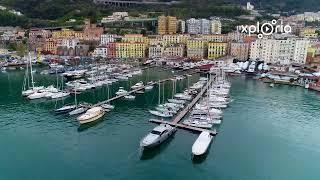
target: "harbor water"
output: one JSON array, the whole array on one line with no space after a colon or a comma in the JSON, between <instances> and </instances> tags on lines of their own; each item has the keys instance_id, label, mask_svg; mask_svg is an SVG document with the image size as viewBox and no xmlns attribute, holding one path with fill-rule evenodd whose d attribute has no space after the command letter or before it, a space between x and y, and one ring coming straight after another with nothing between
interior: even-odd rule
<instances>
[{"instance_id":1,"label":"harbor water","mask_svg":"<svg viewBox=\"0 0 320 180\"><path fill-rule=\"evenodd\" d=\"M0 180L35 180L39 179L55 180L59 179L96 180L116 180L125 179L148 180L178 179L191 180L197 179L212 180L244 179L249 180L275 179L308 180L319 179L320 155L320 94L299 87L279 86L272 88L268 85L256 80L239 77L231 78L232 86L230 95L233 100L225 111L223 121L218 130L219 134L215 137L208 153L205 157L196 161L191 160L191 148L198 134L179 129L173 138L158 148L147 152L141 152L139 148L139 142L155 125L147 121L153 117L148 111L158 104L158 86L154 87L152 91L137 95L135 101L117 100L112 103L116 108L112 111L107 113L101 121L86 127L80 127L75 117L54 114L53 110L67 103L73 103L72 95L64 100L40 100L30 101L20 96L23 79L24 71L13 71L5 73L0 73L0 176ZM171 71L164 71L154 68L128 81L116 83L110 86L109 92L112 97L121 85L127 89L140 80L146 81L163 79L172 76ZM108 88L105 86L83 93L77 97L78 101L94 103L107 99ZM35 74L36 85L48 85L56 83L56 76ZM165 98L172 97L172 82L165 82ZM177 83L177 90L181 91L189 84L186 79ZM198 81L199 75L195 75L188 80L190 84Z\"/></svg>"}]
</instances>

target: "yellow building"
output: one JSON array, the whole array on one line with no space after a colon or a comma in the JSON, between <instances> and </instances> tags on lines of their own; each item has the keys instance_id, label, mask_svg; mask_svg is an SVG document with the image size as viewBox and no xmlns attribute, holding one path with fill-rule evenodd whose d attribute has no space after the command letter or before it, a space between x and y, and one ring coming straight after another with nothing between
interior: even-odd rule
<instances>
[{"instance_id":1,"label":"yellow building","mask_svg":"<svg viewBox=\"0 0 320 180\"><path fill-rule=\"evenodd\" d=\"M190 39L190 35L188 34L176 34L172 35L163 35L162 37L162 41L164 46L168 46L172 44L186 44L189 39Z\"/></svg>"},{"instance_id":2,"label":"yellow building","mask_svg":"<svg viewBox=\"0 0 320 180\"><path fill-rule=\"evenodd\" d=\"M177 18L172 16L167 16L167 24L168 22L167 27L167 34L175 34L177 31Z\"/></svg>"},{"instance_id":3,"label":"yellow building","mask_svg":"<svg viewBox=\"0 0 320 180\"><path fill-rule=\"evenodd\" d=\"M228 49L228 43L224 42L209 42L208 45L208 59L214 59L222 57L226 55L227 55Z\"/></svg>"},{"instance_id":4,"label":"yellow building","mask_svg":"<svg viewBox=\"0 0 320 180\"><path fill-rule=\"evenodd\" d=\"M158 19L158 34L162 35L167 34L175 34L177 31L177 18L172 16L159 16Z\"/></svg>"},{"instance_id":5,"label":"yellow building","mask_svg":"<svg viewBox=\"0 0 320 180\"><path fill-rule=\"evenodd\" d=\"M44 51L49 52L53 54L57 54L57 42L56 40L52 38L50 38L46 39L46 40L44 48Z\"/></svg>"},{"instance_id":6,"label":"yellow building","mask_svg":"<svg viewBox=\"0 0 320 180\"><path fill-rule=\"evenodd\" d=\"M203 35L199 36L201 37L209 42L227 42L228 40L228 36L224 34L211 34L209 35Z\"/></svg>"},{"instance_id":7,"label":"yellow building","mask_svg":"<svg viewBox=\"0 0 320 180\"><path fill-rule=\"evenodd\" d=\"M116 45L116 57L119 58L144 58L146 53L146 44L142 43L137 43L121 42L117 42Z\"/></svg>"},{"instance_id":8,"label":"yellow building","mask_svg":"<svg viewBox=\"0 0 320 180\"><path fill-rule=\"evenodd\" d=\"M163 44L162 36L160 35L150 35L152 36L148 36L148 43L149 47L150 45L154 45Z\"/></svg>"},{"instance_id":9,"label":"yellow building","mask_svg":"<svg viewBox=\"0 0 320 180\"><path fill-rule=\"evenodd\" d=\"M126 34L122 39L123 42L138 43L136 42L141 43L149 44L147 43L149 43L148 38L149 37L146 37L141 34Z\"/></svg>"},{"instance_id":10,"label":"yellow building","mask_svg":"<svg viewBox=\"0 0 320 180\"><path fill-rule=\"evenodd\" d=\"M208 42L206 40L200 39L191 39L187 41L187 57L193 59L202 59L206 57L207 55L207 51L206 53L207 47Z\"/></svg>"},{"instance_id":11,"label":"yellow building","mask_svg":"<svg viewBox=\"0 0 320 180\"><path fill-rule=\"evenodd\" d=\"M75 37L75 31L73 30L67 29L63 29L59 31L53 31L52 34L52 38L58 39L61 38L68 38Z\"/></svg>"},{"instance_id":12,"label":"yellow building","mask_svg":"<svg viewBox=\"0 0 320 180\"><path fill-rule=\"evenodd\" d=\"M316 28L309 27L305 27L305 28L300 29L299 35L300 37L311 38L317 38L318 36L318 34L316 32Z\"/></svg>"},{"instance_id":13,"label":"yellow building","mask_svg":"<svg viewBox=\"0 0 320 180\"><path fill-rule=\"evenodd\" d=\"M167 33L167 20L166 16L159 16L158 19L158 34L162 35Z\"/></svg>"},{"instance_id":14,"label":"yellow building","mask_svg":"<svg viewBox=\"0 0 320 180\"><path fill-rule=\"evenodd\" d=\"M165 48L163 54L166 57L173 57L175 58L180 57L184 57L185 47L183 44L174 44L176 45L171 45Z\"/></svg>"},{"instance_id":15,"label":"yellow building","mask_svg":"<svg viewBox=\"0 0 320 180\"><path fill-rule=\"evenodd\" d=\"M80 31L75 31L75 35L74 33L75 38L79 38L77 39L82 40L84 39L84 33Z\"/></svg>"}]
</instances>

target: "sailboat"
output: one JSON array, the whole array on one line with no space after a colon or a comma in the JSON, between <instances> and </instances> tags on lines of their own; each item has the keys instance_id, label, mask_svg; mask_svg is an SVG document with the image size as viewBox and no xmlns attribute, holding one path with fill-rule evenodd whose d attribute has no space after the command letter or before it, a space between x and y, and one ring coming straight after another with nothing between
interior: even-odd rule
<instances>
[{"instance_id":1,"label":"sailboat","mask_svg":"<svg viewBox=\"0 0 320 180\"><path fill-rule=\"evenodd\" d=\"M75 94L74 92L75 100L76 109L75 109L70 112L69 111L69 115L76 115L81 114L86 112L89 108L88 106L78 105L77 102L77 98L76 87L75 90Z\"/></svg>"},{"instance_id":2,"label":"sailboat","mask_svg":"<svg viewBox=\"0 0 320 180\"><path fill-rule=\"evenodd\" d=\"M156 116L162 117L165 118L172 117L174 115L171 111L167 110L163 109L165 110L160 111L156 110L149 110L150 113ZM159 93L158 102L158 106L160 106L161 96L161 85L159 80Z\"/></svg>"},{"instance_id":3,"label":"sailboat","mask_svg":"<svg viewBox=\"0 0 320 180\"><path fill-rule=\"evenodd\" d=\"M31 84L32 88L30 88L29 79L29 69L27 65L27 69L25 75L25 79L24 86L22 91L22 95L24 96L28 96L33 94L34 93L35 93L44 88L44 86L35 87L34 84L35 84L33 76L32 63L30 55L30 51L28 57L28 59L30 64L30 68ZM28 88L26 87L28 84Z\"/></svg>"},{"instance_id":4,"label":"sailboat","mask_svg":"<svg viewBox=\"0 0 320 180\"><path fill-rule=\"evenodd\" d=\"M63 77L62 75L61 82L61 92L54 93L51 97L52 99L56 99L65 97L70 95L70 92L64 91L63 90Z\"/></svg>"},{"instance_id":5,"label":"sailboat","mask_svg":"<svg viewBox=\"0 0 320 180\"><path fill-rule=\"evenodd\" d=\"M145 87L145 90L150 91L148 90L152 90L154 86L153 87L154 82L153 81L149 81ZM149 75L149 73L150 69L148 69L147 81L148 81Z\"/></svg>"},{"instance_id":6,"label":"sailboat","mask_svg":"<svg viewBox=\"0 0 320 180\"><path fill-rule=\"evenodd\" d=\"M110 109L108 110L113 109L116 108L112 105L108 103L104 104L102 104L101 107L103 107L105 109ZM109 95L110 94L109 90L110 92L109 85L107 85L108 90L107 93L107 99L109 99Z\"/></svg>"}]
</instances>

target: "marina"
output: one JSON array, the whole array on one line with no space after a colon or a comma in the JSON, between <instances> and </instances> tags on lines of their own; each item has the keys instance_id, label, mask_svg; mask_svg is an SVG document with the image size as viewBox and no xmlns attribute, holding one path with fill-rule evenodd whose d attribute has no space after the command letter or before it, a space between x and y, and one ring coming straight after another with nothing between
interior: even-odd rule
<instances>
[{"instance_id":1,"label":"marina","mask_svg":"<svg viewBox=\"0 0 320 180\"><path fill-rule=\"evenodd\" d=\"M230 90L230 95L234 101L230 102L230 107L225 109L223 115L224 121L217 129L219 135L214 138L214 142L208 150L208 154L203 161L190 161L193 145L201 131L177 131L172 139L167 141L159 147L141 155L138 153L139 140L156 126L148 120L156 118L147 111L158 105L157 88L143 94L137 95L135 101L114 100L111 104L116 107L109 112L97 123L84 130L78 130L78 123L75 116L55 115L52 110L75 101L71 96L63 100L43 101L39 100L31 101L21 97L21 85L23 81L23 70L0 74L1 78L0 85L5 88L1 88L0 105L0 139L6 146L2 151L1 158L3 162L0 167L13 169L4 171L3 175L11 179L19 179L17 173L13 170L17 168L21 169L26 178L33 179L38 177L45 180L53 169L56 173L49 175L56 179L62 179L66 177L73 179L105 179L105 177L119 179L127 178L144 179L149 179L155 176L163 178L165 173L169 176L174 174L185 179L194 179L206 176L222 178L245 178L251 175L250 169L254 169L258 174L255 179L276 178L281 177L285 179L301 179L306 172L311 179L318 177L317 162L313 160L319 157L317 151L319 143L317 139L320 126L318 122L320 101L317 93L300 88L287 86L276 86L272 88L262 82L242 77L235 77L231 79L232 86ZM77 102L87 102L93 104L106 100L107 94L107 87L84 92L77 97ZM110 86L110 94L114 94L121 86L128 90L134 84L147 77L147 71L139 77L134 77L131 84L127 82L119 82ZM37 75L34 80L41 85L47 86L57 79L54 75ZM164 79L172 78L172 73L153 69L153 75L148 78L156 82L159 78ZM165 99L172 98L172 85L171 81L165 81ZM187 86L187 79L177 82L177 92L182 92ZM194 74L190 79L190 84L198 81L200 75ZM33 167L28 169L27 164L19 163L23 160L33 162ZM270 157L264 163L264 167L260 169L261 159L267 156ZM284 167L289 173L284 174L276 170ZM50 169L43 166L43 162L50 163ZM18 148L24 151L13 154ZM202 168L211 169L204 173ZM266 147L274 147L266 152ZM302 172L301 167L309 167ZM275 173L266 173L266 169ZM291 156L288 151L292 152L295 156ZM152 175L145 171L153 171ZM241 166L245 161L247 166ZM184 170L177 169L177 165ZM277 165L273 162L282 162ZM178 123L181 127L186 125ZM38 148L33 148L36 143ZM300 106L304 102L304 106Z\"/></svg>"}]
</instances>

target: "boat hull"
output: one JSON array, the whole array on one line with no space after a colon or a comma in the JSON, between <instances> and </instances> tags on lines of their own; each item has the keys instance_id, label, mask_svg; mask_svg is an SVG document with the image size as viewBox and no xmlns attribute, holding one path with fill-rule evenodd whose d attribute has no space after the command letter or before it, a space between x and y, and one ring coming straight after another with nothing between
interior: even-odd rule
<instances>
[{"instance_id":1,"label":"boat hull","mask_svg":"<svg viewBox=\"0 0 320 180\"><path fill-rule=\"evenodd\" d=\"M104 116L105 114L105 112L103 112L98 115L89 119L83 120L79 120L80 125L90 123L98 120Z\"/></svg>"},{"instance_id":2,"label":"boat hull","mask_svg":"<svg viewBox=\"0 0 320 180\"><path fill-rule=\"evenodd\" d=\"M151 149L157 147L162 144L162 143L166 141L171 137L172 137L177 130L178 129L174 128L165 135L153 142L154 143L146 144L140 143L140 147L144 148L145 149Z\"/></svg>"}]
</instances>

